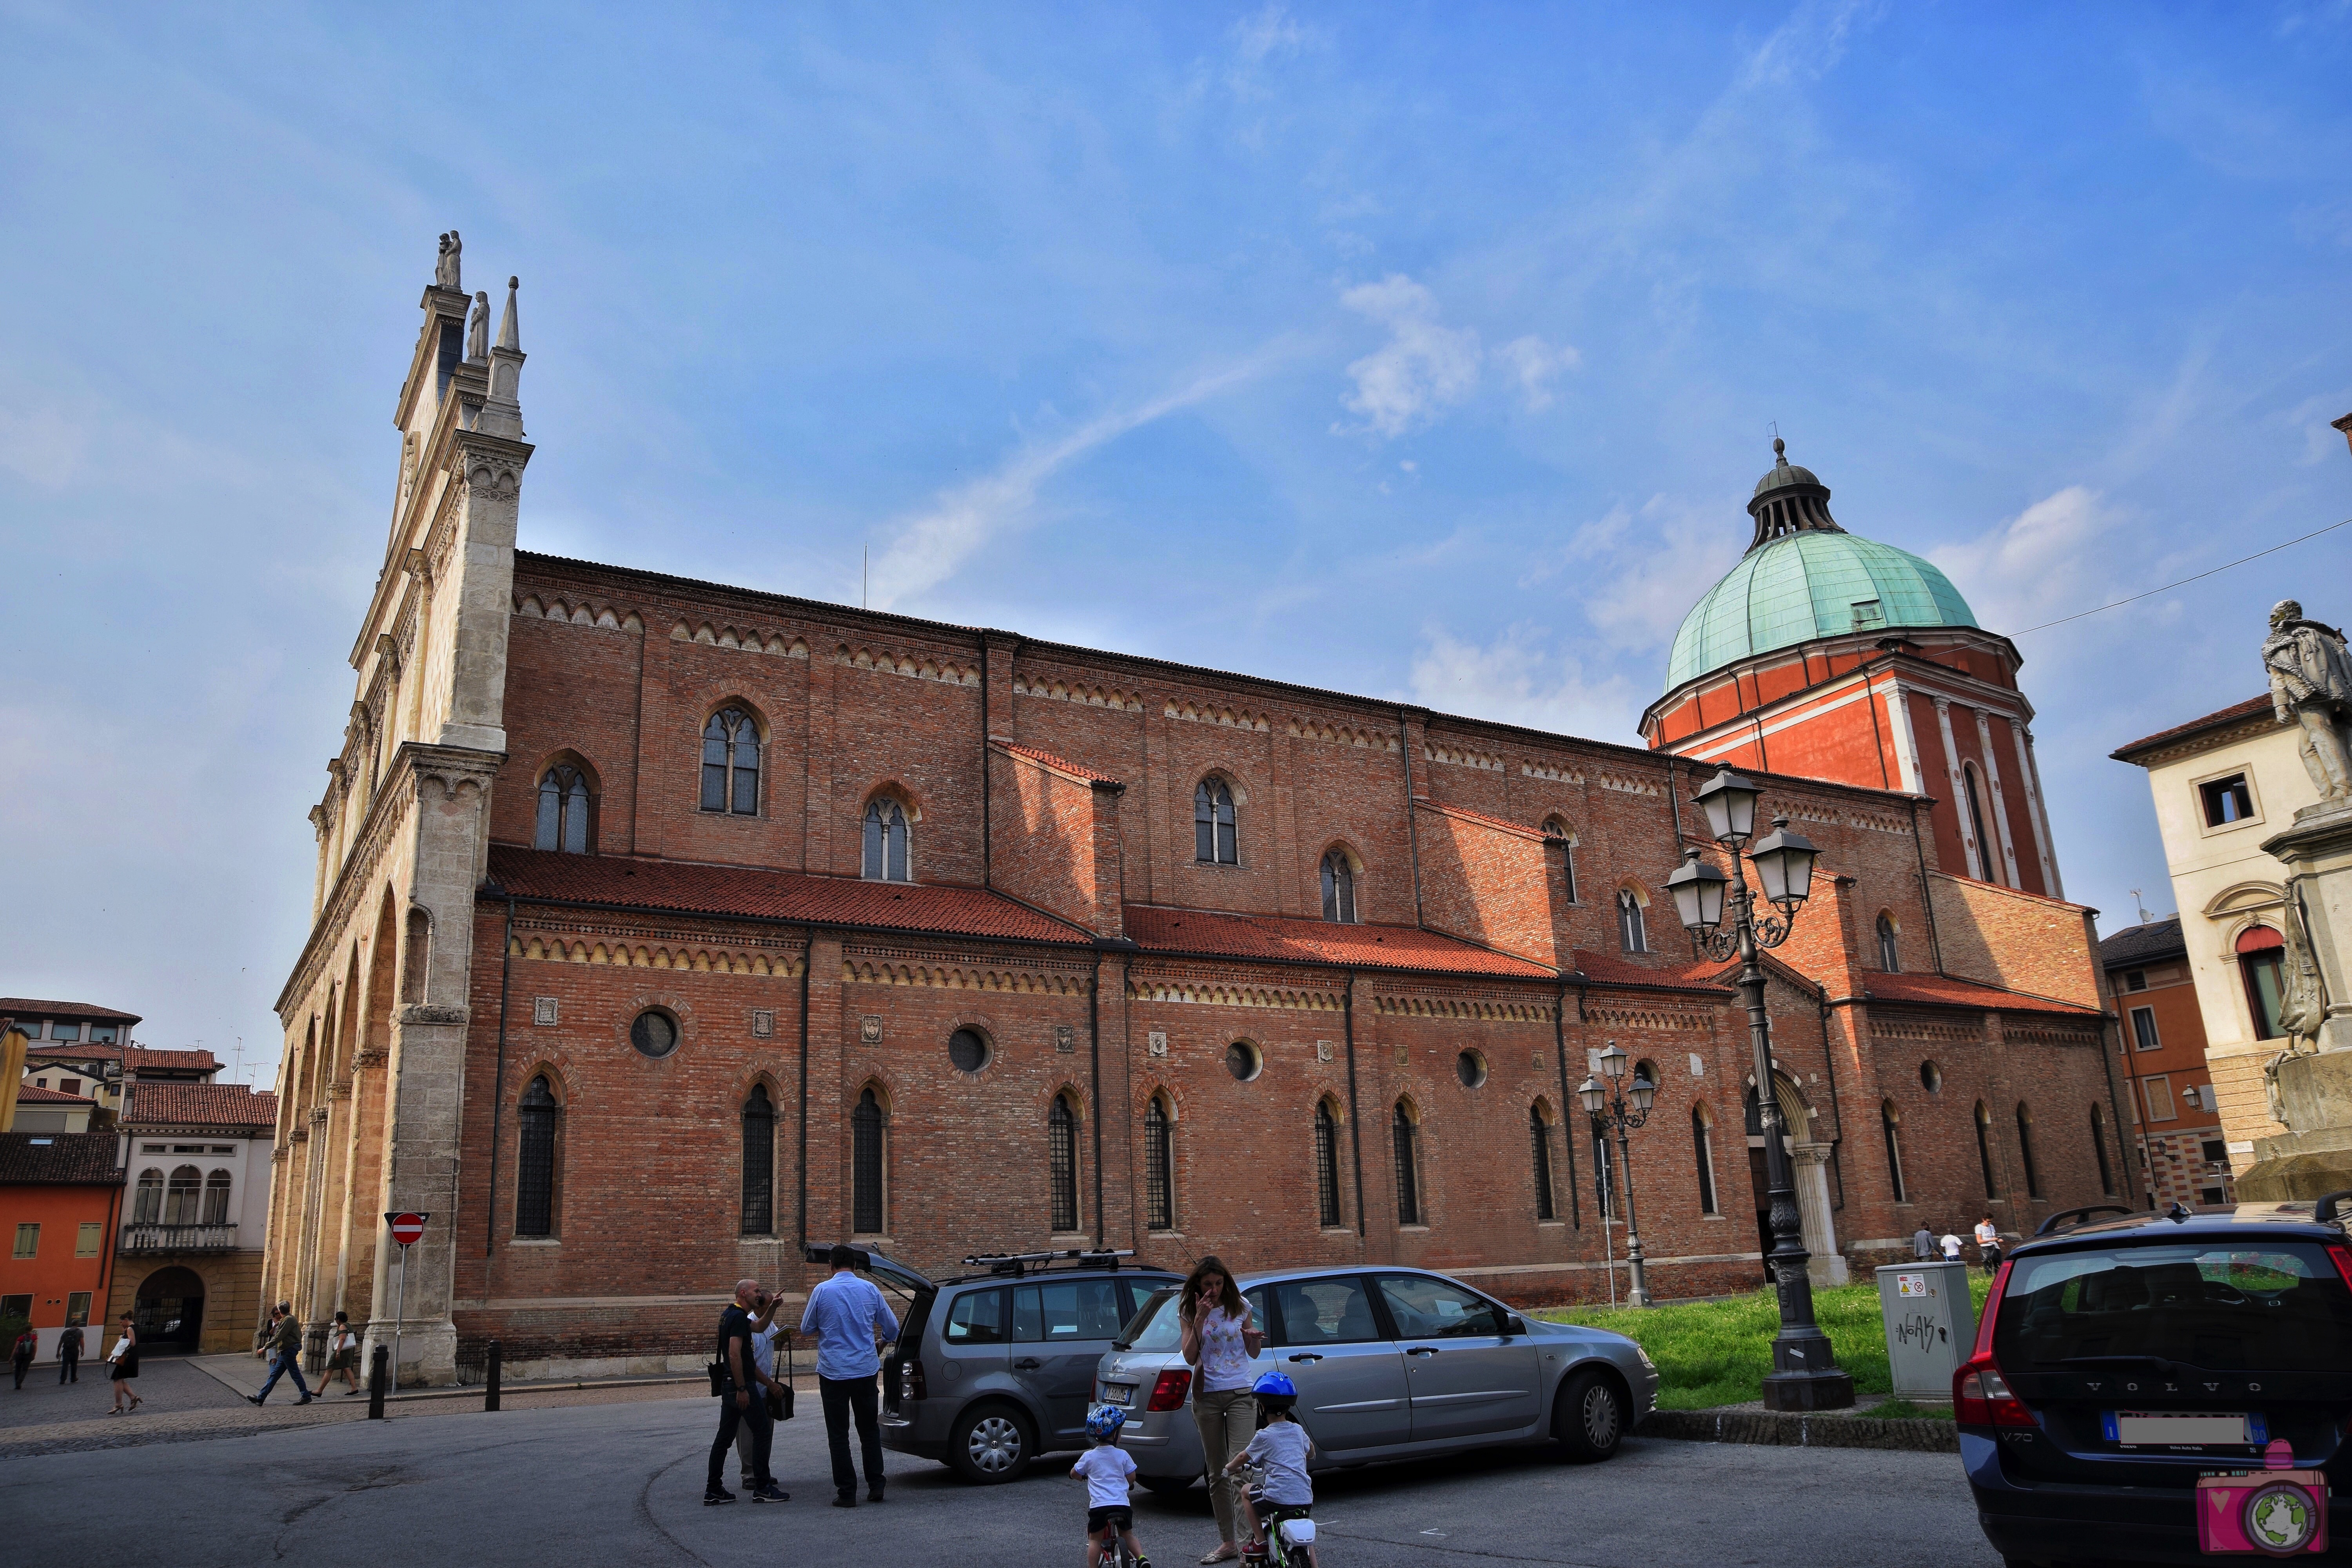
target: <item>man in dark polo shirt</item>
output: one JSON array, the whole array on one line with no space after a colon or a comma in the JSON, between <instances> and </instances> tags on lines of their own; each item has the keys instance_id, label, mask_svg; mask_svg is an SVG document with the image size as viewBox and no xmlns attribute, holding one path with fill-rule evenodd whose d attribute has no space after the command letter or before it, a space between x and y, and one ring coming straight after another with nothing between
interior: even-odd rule
<instances>
[{"instance_id":1,"label":"man in dark polo shirt","mask_svg":"<svg viewBox=\"0 0 2352 1568\"><path fill-rule=\"evenodd\" d=\"M752 1436L752 1483L749 1493L754 1502L783 1502L790 1495L777 1486L769 1471L773 1430L751 1342L759 1282L747 1279L737 1281L733 1301L720 1315L718 1335L718 1360L722 1366L719 1428L710 1450L704 1502L707 1506L731 1503L736 1497L722 1485L724 1459L734 1442L739 1426L749 1423Z\"/></svg>"}]
</instances>

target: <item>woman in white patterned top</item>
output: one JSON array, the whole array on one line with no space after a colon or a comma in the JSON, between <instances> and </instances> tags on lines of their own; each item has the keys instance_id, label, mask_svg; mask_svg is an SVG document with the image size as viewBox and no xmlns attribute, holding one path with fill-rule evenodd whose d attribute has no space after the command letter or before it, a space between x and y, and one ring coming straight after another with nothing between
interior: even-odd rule
<instances>
[{"instance_id":1,"label":"woman in white patterned top","mask_svg":"<svg viewBox=\"0 0 2352 1568\"><path fill-rule=\"evenodd\" d=\"M1250 1310L1225 1267L1213 1255L1202 1258L1180 1292L1179 1306L1183 1359L1197 1370L1192 1401L1221 1539L1219 1546L1199 1561L1207 1565L1238 1558L1239 1485L1225 1468L1231 1457L1244 1448L1255 1433L1252 1363L1262 1349L1264 1335L1251 1325Z\"/></svg>"}]
</instances>

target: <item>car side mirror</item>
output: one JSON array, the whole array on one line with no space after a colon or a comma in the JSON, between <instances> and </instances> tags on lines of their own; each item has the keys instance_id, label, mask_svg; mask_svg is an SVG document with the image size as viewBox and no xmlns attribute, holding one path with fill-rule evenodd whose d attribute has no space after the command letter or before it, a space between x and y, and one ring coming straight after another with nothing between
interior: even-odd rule
<instances>
[{"instance_id":1,"label":"car side mirror","mask_svg":"<svg viewBox=\"0 0 2352 1568\"><path fill-rule=\"evenodd\" d=\"M1510 1314L1505 1319L1505 1335L1526 1335L1530 1331L1525 1319L1517 1314Z\"/></svg>"}]
</instances>

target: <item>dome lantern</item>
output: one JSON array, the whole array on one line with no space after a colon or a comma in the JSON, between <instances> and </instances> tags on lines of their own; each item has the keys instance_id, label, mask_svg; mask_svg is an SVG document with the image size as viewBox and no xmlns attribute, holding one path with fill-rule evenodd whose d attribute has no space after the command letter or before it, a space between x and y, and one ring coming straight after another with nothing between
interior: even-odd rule
<instances>
[{"instance_id":1,"label":"dome lantern","mask_svg":"<svg viewBox=\"0 0 2352 1568\"><path fill-rule=\"evenodd\" d=\"M1772 441L1777 464L1758 481L1747 509L1755 521L1755 532L1748 548L1752 551L1776 539L1800 531L1843 532L1827 510L1831 490L1808 468L1792 465L1786 459L1784 440L1777 437Z\"/></svg>"}]
</instances>

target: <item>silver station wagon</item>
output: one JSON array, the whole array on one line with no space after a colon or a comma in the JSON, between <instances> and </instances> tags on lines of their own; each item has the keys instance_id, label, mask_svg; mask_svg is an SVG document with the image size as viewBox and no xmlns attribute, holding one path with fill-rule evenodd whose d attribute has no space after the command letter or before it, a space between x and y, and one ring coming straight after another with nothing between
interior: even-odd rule
<instances>
[{"instance_id":1,"label":"silver station wagon","mask_svg":"<svg viewBox=\"0 0 2352 1568\"><path fill-rule=\"evenodd\" d=\"M1653 1409L1659 1379L1655 1368L1633 1340L1606 1331L1528 1319L1455 1279L1411 1268L1353 1268L1250 1273L1236 1279L1265 1344L1252 1372L1283 1371L1298 1388L1297 1412L1318 1448L1318 1468L1408 1458L1491 1445L1558 1443L1569 1458L1594 1461L1612 1455L1625 1434ZM1097 1367L1096 1396L1129 1413L1118 1441L1134 1457L1142 1483L1159 1494L1178 1494L1203 1478L1204 1460L1191 1405L1197 1373L1182 1360L1176 1289L1152 1295Z\"/></svg>"}]
</instances>

